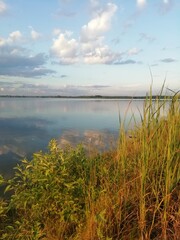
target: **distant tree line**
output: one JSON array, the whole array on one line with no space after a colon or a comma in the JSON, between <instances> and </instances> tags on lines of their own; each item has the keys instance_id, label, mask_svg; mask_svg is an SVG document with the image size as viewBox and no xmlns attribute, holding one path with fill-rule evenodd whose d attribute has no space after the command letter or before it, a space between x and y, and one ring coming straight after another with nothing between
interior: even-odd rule
<instances>
[{"instance_id":1,"label":"distant tree line","mask_svg":"<svg viewBox=\"0 0 180 240\"><path fill-rule=\"evenodd\" d=\"M93 95L75 96L63 96L59 95L53 96L46 95L48 96L28 95L0 95L1 98L61 98L80 99L146 99L151 98L147 95L148 96L109 96L97 95ZM153 95L152 94L151 99L157 99L172 98L172 96L166 95ZM180 99L180 95L178 95L179 100Z\"/></svg>"}]
</instances>

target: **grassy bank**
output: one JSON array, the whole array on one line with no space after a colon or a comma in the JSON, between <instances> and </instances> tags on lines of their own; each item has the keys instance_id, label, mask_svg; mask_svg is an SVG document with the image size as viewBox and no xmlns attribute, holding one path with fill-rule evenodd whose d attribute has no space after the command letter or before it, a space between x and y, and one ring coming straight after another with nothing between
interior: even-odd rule
<instances>
[{"instance_id":1,"label":"grassy bank","mask_svg":"<svg viewBox=\"0 0 180 240\"><path fill-rule=\"evenodd\" d=\"M62 240L66 239L77 240L131 240L139 239L143 240L154 239L180 239L180 122L179 101L175 95L170 103L166 100L153 102L151 97L146 101L141 124L138 124L130 134L131 138L127 136L122 122L117 149L106 153L87 155L82 146L75 148L59 149L55 140L51 140L47 152L34 153L32 161L22 160L22 164L16 167L16 176L8 181L7 191L11 191L12 195L9 201L0 200L0 239L36 240L40 239L49 240ZM168 112L163 115L163 111L167 111L166 104L170 105ZM4 179L0 178L0 182L2 185Z\"/></svg>"}]
</instances>

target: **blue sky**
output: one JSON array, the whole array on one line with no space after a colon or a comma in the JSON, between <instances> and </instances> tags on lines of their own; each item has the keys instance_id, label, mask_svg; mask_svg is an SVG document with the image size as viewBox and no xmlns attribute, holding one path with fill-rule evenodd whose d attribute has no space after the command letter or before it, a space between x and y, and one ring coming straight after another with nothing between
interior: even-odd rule
<instances>
[{"instance_id":1,"label":"blue sky","mask_svg":"<svg viewBox=\"0 0 180 240\"><path fill-rule=\"evenodd\" d=\"M151 76L150 71L152 72L154 93L158 93L166 77L166 87L176 91L180 90L180 57L180 0L174 0L60 0L33 0L29 1L19 0L0 0L0 95L8 94L13 95L94 95L98 94L105 95L144 95L148 90L151 83Z\"/></svg>"}]
</instances>

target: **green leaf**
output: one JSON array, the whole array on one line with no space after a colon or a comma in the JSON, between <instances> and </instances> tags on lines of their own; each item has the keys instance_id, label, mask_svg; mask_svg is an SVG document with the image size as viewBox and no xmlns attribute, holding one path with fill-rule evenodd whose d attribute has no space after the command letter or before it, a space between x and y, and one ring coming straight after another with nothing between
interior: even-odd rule
<instances>
[{"instance_id":1,"label":"green leaf","mask_svg":"<svg viewBox=\"0 0 180 240\"><path fill-rule=\"evenodd\" d=\"M12 190L13 189L11 185L9 185L5 188L4 193L5 193Z\"/></svg>"}]
</instances>

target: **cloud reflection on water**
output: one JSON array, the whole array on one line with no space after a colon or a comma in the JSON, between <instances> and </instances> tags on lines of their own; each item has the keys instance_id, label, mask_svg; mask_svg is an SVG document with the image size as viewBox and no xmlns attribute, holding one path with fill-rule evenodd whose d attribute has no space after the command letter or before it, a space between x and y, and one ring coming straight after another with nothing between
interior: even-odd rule
<instances>
[{"instance_id":1,"label":"cloud reflection on water","mask_svg":"<svg viewBox=\"0 0 180 240\"><path fill-rule=\"evenodd\" d=\"M101 150L106 149L112 146L113 139L117 139L119 128L119 112L120 112L122 119L129 105L129 101L111 100L65 99L17 98L0 98L0 174L3 172L8 175L12 170L12 166L25 156L30 159L33 153L47 148L48 142L53 138L57 139L60 147L64 147L68 144L75 146L79 143L83 143L83 144L87 150L90 145ZM141 109L143 105L142 101L135 101L132 105L133 111L138 112L137 106ZM131 110L126 116L127 122L128 122L132 114Z\"/></svg>"},{"instance_id":2,"label":"cloud reflection on water","mask_svg":"<svg viewBox=\"0 0 180 240\"><path fill-rule=\"evenodd\" d=\"M67 130L66 132L65 130L58 140L58 143L59 147L64 148L68 146L76 147L80 142L86 150L91 150L104 151L110 148L113 148L115 145L118 135L118 133L117 132L113 132L106 130L107 131L91 130L86 130L83 132L72 130Z\"/></svg>"}]
</instances>

